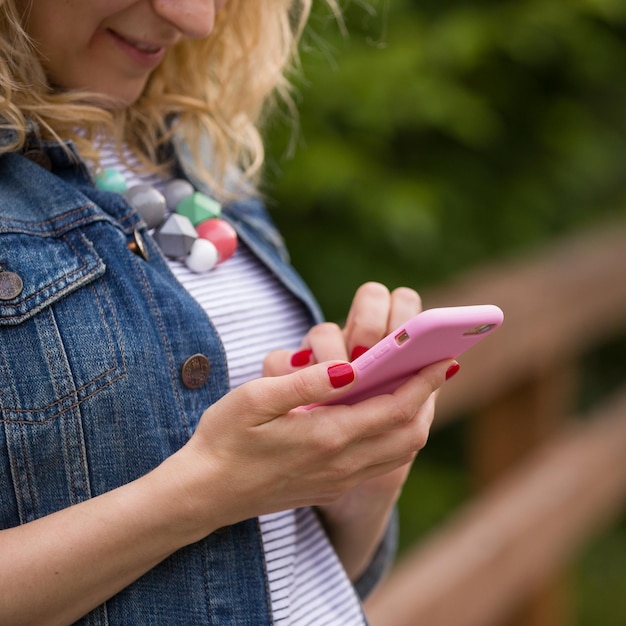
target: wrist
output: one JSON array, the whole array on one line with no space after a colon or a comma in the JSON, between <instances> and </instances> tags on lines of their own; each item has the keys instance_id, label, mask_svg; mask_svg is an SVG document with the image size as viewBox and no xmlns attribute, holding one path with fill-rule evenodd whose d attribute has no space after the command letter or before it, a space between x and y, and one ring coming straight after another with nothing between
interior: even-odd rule
<instances>
[{"instance_id":1,"label":"wrist","mask_svg":"<svg viewBox=\"0 0 626 626\"><path fill-rule=\"evenodd\" d=\"M221 508L217 504L220 500L219 496L210 492L207 486L214 483L206 473L202 474L198 464L194 462L193 455L184 447L166 460L151 472L139 480L146 495L147 506L155 512L155 522L158 526L154 531L163 533L164 541L175 550L200 540L224 525L217 514Z\"/></svg>"},{"instance_id":2,"label":"wrist","mask_svg":"<svg viewBox=\"0 0 626 626\"><path fill-rule=\"evenodd\" d=\"M352 494L348 494L341 499L331 504L318 507L320 516L329 538L335 549L350 579L355 582L368 567L373 557L381 543L389 525L397 497L383 496L364 498L360 498Z\"/></svg>"},{"instance_id":3,"label":"wrist","mask_svg":"<svg viewBox=\"0 0 626 626\"><path fill-rule=\"evenodd\" d=\"M400 488L396 491L369 492L362 488L357 488L330 504L318 507L327 522L333 524L342 524L361 523L371 520L380 520L389 516L395 505L400 494Z\"/></svg>"}]
</instances>

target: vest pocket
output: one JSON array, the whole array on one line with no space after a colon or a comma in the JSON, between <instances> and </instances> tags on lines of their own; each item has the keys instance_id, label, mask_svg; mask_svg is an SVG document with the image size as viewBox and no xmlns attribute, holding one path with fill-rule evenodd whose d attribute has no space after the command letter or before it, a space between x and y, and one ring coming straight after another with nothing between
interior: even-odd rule
<instances>
[{"instance_id":1,"label":"vest pocket","mask_svg":"<svg viewBox=\"0 0 626 626\"><path fill-rule=\"evenodd\" d=\"M107 268L85 235L76 229L54 238L17 233L0 236L0 263L4 271L11 271L21 278L23 285L21 293L11 300L0 302L0 421L29 424L46 423L74 409L82 402L123 375L125 370L123 346L114 308L103 281L99 280Z\"/></svg>"}]
</instances>

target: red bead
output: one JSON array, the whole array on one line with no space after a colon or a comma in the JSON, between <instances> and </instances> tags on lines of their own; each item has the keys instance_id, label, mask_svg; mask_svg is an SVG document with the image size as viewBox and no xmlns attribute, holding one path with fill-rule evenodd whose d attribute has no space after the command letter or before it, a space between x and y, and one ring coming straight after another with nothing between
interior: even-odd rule
<instances>
[{"instance_id":1,"label":"red bead","mask_svg":"<svg viewBox=\"0 0 626 626\"><path fill-rule=\"evenodd\" d=\"M237 234L234 228L225 220L218 218L212 218L201 223L196 226L196 230L199 237L208 240L214 244L219 253L219 264L232 256L236 250L237 246Z\"/></svg>"}]
</instances>

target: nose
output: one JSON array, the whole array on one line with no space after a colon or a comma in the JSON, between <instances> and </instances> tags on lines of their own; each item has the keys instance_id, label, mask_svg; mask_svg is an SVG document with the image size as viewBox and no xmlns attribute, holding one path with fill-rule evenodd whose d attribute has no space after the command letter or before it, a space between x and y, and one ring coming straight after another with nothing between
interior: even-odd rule
<instances>
[{"instance_id":1,"label":"nose","mask_svg":"<svg viewBox=\"0 0 626 626\"><path fill-rule=\"evenodd\" d=\"M200 38L209 35L214 27L216 14L219 9L224 4L224 0L152 0L154 12L162 18L170 23L185 36L191 38Z\"/></svg>"}]
</instances>

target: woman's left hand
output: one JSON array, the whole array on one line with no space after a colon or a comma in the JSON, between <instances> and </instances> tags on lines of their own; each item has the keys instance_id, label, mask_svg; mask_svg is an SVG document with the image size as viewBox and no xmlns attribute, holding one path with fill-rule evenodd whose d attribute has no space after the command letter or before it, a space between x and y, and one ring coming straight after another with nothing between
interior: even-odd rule
<instances>
[{"instance_id":1,"label":"woman's left hand","mask_svg":"<svg viewBox=\"0 0 626 626\"><path fill-rule=\"evenodd\" d=\"M417 292L409 288L401 287L391 292L382 284L368 281L355 292L344 329L333 323L322 323L312 328L304 338L300 348L297 352L282 350L274 351L266 357L263 369L263 376L276 376L289 373L301 367L329 360L353 360L396 328L421 311L421 299Z\"/></svg>"},{"instance_id":2,"label":"woman's left hand","mask_svg":"<svg viewBox=\"0 0 626 626\"><path fill-rule=\"evenodd\" d=\"M391 292L384 286L378 283L371 282L363 285L356 291L344 329L333 323L323 323L311 329L304 339L300 349L296 352L278 351L271 353L265 360L263 374L269 376L283 375L304 366L333 359L352 360L421 310L421 299L413 289L399 288ZM335 502L318 507L322 515L330 537L351 578L356 580L368 564L383 535L392 510L411 467L409 463L389 473L360 484ZM421 421L426 429L430 428L434 414L434 396L424 404L416 407L414 418Z\"/></svg>"}]
</instances>

